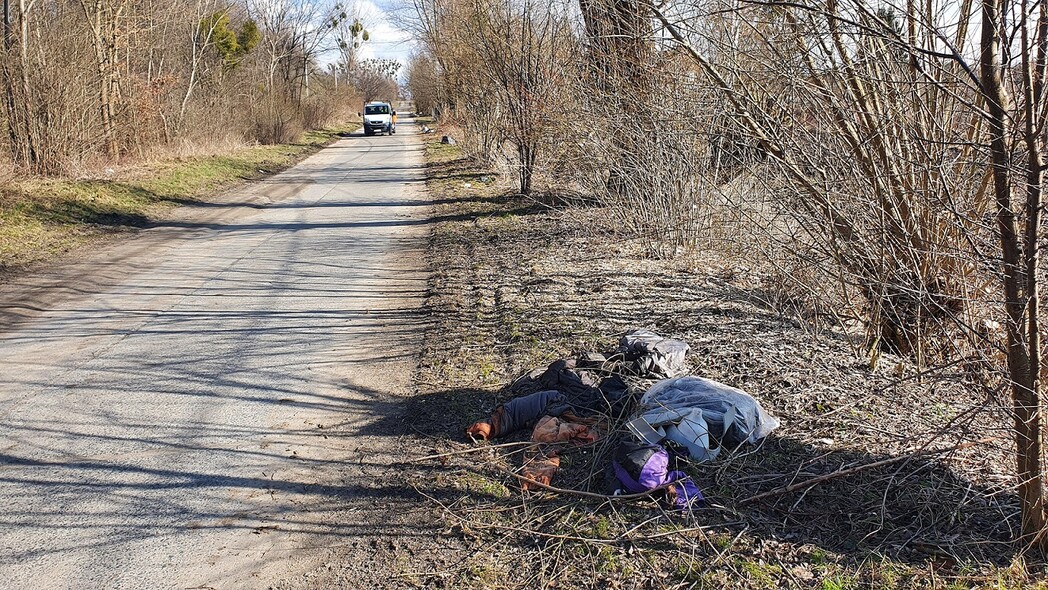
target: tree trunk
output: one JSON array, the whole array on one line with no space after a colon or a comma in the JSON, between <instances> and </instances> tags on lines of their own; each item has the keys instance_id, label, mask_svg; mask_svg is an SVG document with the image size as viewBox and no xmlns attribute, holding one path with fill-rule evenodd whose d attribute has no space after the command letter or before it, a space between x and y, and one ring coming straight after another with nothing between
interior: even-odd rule
<instances>
[{"instance_id":1,"label":"tree trunk","mask_svg":"<svg viewBox=\"0 0 1048 590\"><path fill-rule=\"evenodd\" d=\"M606 97L619 97L622 125L612 131L613 154L618 154L618 161L609 162L607 189L610 196L620 195L628 183L627 176L638 172L630 169L628 155L638 149L634 140L637 135L657 131L644 125L646 107L645 98L652 95L650 88L655 81L649 70L653 51L650 6L641 0L579 0L589 43L590 72L597 91Z\"/></svg>"},{"instance_id":2,"label":"tree trunk","mask_svg":"<svg viewBox=\"0 0 1048 590\"><path fill-rule=\"evenodd\" d=\"M113 160L119 156L115 125L116 113L115 104L116 96L116 45L117 19L121 10L115 10L111 7L105 7L102 0L95 0L89 7L88 0L81 0L80 3L91 31L98 78L99 111L103 132L103 136L106 153Z\"/></svg>"},{"instance_id":3,"label":"tree trunk","mask_svg":"<svg viewBox=\"0 0 1048 590\"><path fill-rule=\"evenodd\" d=\"M1040 343L1037 301L1038 291L1037 242L1043 158L1035 137L1027 136L1030 160L1027 164L1026 193L1026 244L1020 245L1020 227L1012 202L1012 185L1009 173L1011 163L1008 142L1010 101L1002 83L1000 50L1004 0L983 0L980 63L982 82L989 122L993 188L997 209L997 221L1003 260L1005 304L1007 315L1007 362L1012 391L1017 458L1018 491L1021 507L1021 542L1042 551L1048 548L1048 540L1045 536L1045 504L1043 490L1041 458L1041 433L1039 402Z\"/></svg>"},{"instance_id":4,"label":"tree trunk","mask_svg":"<svg viewBox=\"0 0 1048 590\"><path fill-rule=\"evenodd\" d=\"M31 92L28 69L28 61L29 24L26 4L25 0L19 0L19 60L18 69L19 73L21 98L20 113L23 133L21 150L23 163L30 168L36 167L39 163L32 123L32 116L33 110L31 102Z\"/></svg>"},{"instance_id":5,"label":"tree trunk","mask_svg":"<svg viewBox=\"0 0 1048 590\"><path fill-rule=\"evenodd\" d=\"M2 71L4 88L6 117L12 158L17 162L20 158L19 147L20 143L18 131L18 117L16 109L16 104L14 80L11 68L12 49L13 45L11 16L10 9L10 0L3 0L3 29L4 61Z\"/></svg>"}]
</instances>

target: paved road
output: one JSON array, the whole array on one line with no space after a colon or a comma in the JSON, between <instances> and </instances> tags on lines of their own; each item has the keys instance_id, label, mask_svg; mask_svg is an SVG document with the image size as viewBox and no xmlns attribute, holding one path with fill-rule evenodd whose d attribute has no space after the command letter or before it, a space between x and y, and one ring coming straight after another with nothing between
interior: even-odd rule
<instances>
[{"instance_id":1,"label":"paved road","mask_svg":"<svg viewBox=\"0 0 1048 590\"><path fill-rule=\"evenodd\" d=\"M421 329L418 308L426 285L420 257L427 220L421 169L421 147L409 123L394 137L347 137L290 170L208 205L182 208L177 219L89 257L0 288L0 588L256 588L312 567L322 553L375 522L351 516L384 488L354 482L377 474L366 467L391 451L387 421L398 394L408 391Z\"/></svg>"}]
</instances>

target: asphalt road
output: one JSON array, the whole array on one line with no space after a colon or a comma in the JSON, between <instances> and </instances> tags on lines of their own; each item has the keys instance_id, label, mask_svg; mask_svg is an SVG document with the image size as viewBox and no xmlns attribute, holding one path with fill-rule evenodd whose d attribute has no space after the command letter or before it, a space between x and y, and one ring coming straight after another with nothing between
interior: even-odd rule
<instances>
[{"instance_id":1,"label":"asphalt road","mask_svg":"<svg viewBox=\"0 0 1048 590\"><path fill-rule=\"evenodd\" d=\"M418 311L427 284L421 256L428 220L422 180L422 146L408 120L396 136L346 137L294 168L208 204L182 208L175 219L92 254L0 287L0 588L258 588L313 567L323 555L365 529L382 528L365 512L385 488L374 483L393 444L387 421L400 395L408 392L423 320Z\"/></svg>"}]
</instances>

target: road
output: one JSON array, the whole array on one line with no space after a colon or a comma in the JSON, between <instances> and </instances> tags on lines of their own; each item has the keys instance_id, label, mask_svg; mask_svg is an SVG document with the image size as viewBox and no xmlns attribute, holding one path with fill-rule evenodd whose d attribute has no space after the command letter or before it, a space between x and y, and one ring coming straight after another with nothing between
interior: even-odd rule
<instances>
[{"instance_id":1,"label":"road","mask_svg":"<svg viewBox=\"0 0 1048 590\"><path fill-rule=\"evenodd\" d=\"M407 120L396 136L346 137L288 171L222 197L218 202L181 208L174 219L95 253L0 287L0 584L5 588L259 588L306 570L351 536L383 530L366 508L392 491L383 466L397 449L389 421L399 396L408 393L423 324L419 310L427 282L422 260L428 213L422 181L422 147Z\"/></svg>"}]
</instances>

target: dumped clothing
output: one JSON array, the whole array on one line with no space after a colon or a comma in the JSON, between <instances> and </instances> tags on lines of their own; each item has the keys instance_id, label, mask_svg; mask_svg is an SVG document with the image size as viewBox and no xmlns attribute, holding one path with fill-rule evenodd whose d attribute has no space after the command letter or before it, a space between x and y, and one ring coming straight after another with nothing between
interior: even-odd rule
<instances>
[{"instance_id":1,"label":"dumped clothing","mask_svg":"<svg viewBox=\"0 0 1048 590\"><path fill-rule=\"evenodd\" d=\"M662 446L627 441L623 441L616 450L613 465L616 477L628 493L643 493L665 486L658 496L664 504L676 509L687 509L701 506L704 500L696 484L684 472L670 469L671 456Z\"/></svg>"},{"instance_id":2,"label":"dumped clothing","mask_svg":"<svg viewBox=\"0 0 1048 590\"><path fill-rule=\"evenodd\" d=\"M685 358L690 349L689 345L683 341L665 338L650 330L637 329L627 332L621 339L618 353L622 354L631 372L639 377L650 378L663 378L674 377L685 370Z\"/></svg>"},{"instance_id":3,"label":"dumped clothing","mask_svg":"<svg viewBox=\"0 0 1048 590\"><path fill-rule=\"evenodd\" d=\"M703 461L715 459L723 446L735 447L745 443L757 443L779 426L779 421L764 410L757 400L745 392L709 379L691 376L684 376L661 381L653 385L641 398L639 411L625 426L640 440L652 445L667 440L683 446L692 460Z\"/></svg>"},{"instance_id":4,"label":"dumped clothing","mask_svg":"<svg viewBox=\"0 0 1048 590\"><path fill-rule=\"evenodd\" d=\"M540 483L544 485L549 485L560 466L560 459L556 452L527 454L525 458L521 471L521 476L529 480ZM520 483L523 490L528 490L537 487L529 481L524 481Z\"/></svg>"},{"instance_id":5,"label":"dumped clothing","mask_svg":"<svg viewBox=\"0 0 1048 590\"><path fill-rule=\"evenodd\" d=\"M598 412L605 413L626 398L628 387L621 377L614 375L601 379L590 372L577 369L576 359L561 359L544 368L535 369L517 379L509 388L509 392L516 396L528 394L538 391L554 390L566 396L562 406L551 408L551 414L558 415L570 409L579 415Z\"/></svg>"},{"instance_id":6,"label":"dumped clothing","mask_svg":"<svg viewBox=\"0 0 1048 590\"><path fill-rule=\"evenodd\" d=\"M507 403L496 408L488 420L475 423L466 429L466 433L476 436L484 440L497 438L524 428L533 423L547 413L549 407L562 404L565 400L565 396L557 391L550 390L536 392L532 394L516 398Z\"/></svg>"},{"instance_id":7,"label":"dumped clothing","mask_svg":"<svg viewBox=\"0 0 1048 590\"><path fill-rule=\"evenodd\" d=\"M621 337L618 349L607 353L587 352L575 358L565 358L526 373L509 385L503 393L514 399L496 408L488 419L474 423L465 430L468 435L485 440L502 437L532 425L532 444L524 470L525 476L548 485L560 464L556 454L537 456L540 445L557 445L562 452L570 445L591 444L609 431L609 422L621 419L634 399L624 377L655 379L675 375L684 370L688 345L682 341L665 338L652 331L635 329ZM679 497L688 506L699 494L694 484L682 477L680 483L667 488L666 497ZM690 425L684 416L674 415L666 417L672 431L687 430ZM665 429L658 431L644 423L654 443L665 437Z\"/></svg>"},{"instance_id":8,"label":"dumped clothing","mask_svg":"<svg viewBox=\"0 0 1048 590\"><path fill-rule=\"evenodd\" d=\"M576 413L595 412L611 413L627 399L629 388L622 376L632 376L650 379L661 379L679 374L685 367L685 358L690 348L684 341L665 338L650 330L634 329L622 336L617 351L607 353L585 352L572 359L560 359L543 368L537 368L520 377L509 386L508 392L515 397L545 390L555 390L567 396L566 404L574 408Z\"/></svg>"},{"instance_id":9,"label":"dumped clothing","mask_svg":"<svg viewBox=\"0 0 1048 590\"><path fill-rule=\"evenodd\" d=\"M587 425L568 421L559 417L546 415L540 418L533 431L532 441L542 443L573 443L577 445L593 443L599 438Z\"/></svg>"},{"instance_id":10,"label":"dumped clothing","mask_svg":"<svg viewBox=\"0 0 1048 590\"><path fill-rule=\"evenodd\" d=\"M650 330L642 329L632 329L619 339L619 348L610 352L586 352L579 355L575 361L578 368L597 372L601 374L631 376L647 379L662 379L678 375L686 369L686 356L690 349L688 344L680 340L666 338Z\"/></svg>"}]
</instances>

